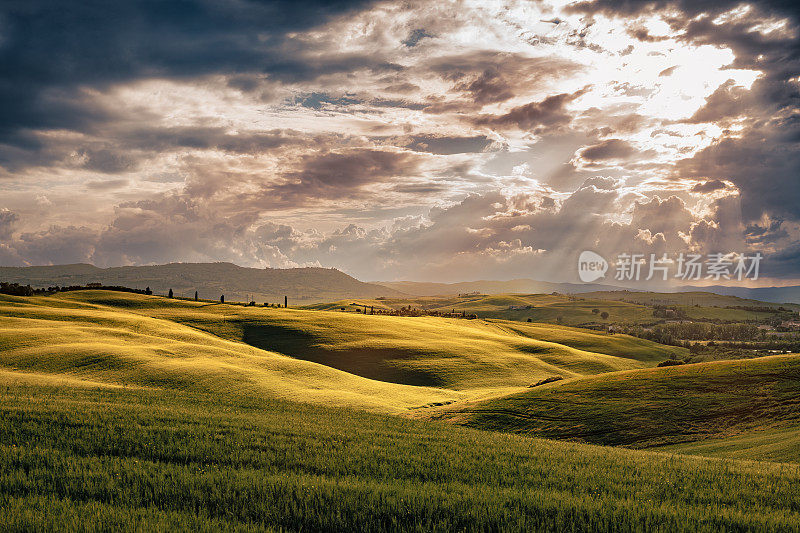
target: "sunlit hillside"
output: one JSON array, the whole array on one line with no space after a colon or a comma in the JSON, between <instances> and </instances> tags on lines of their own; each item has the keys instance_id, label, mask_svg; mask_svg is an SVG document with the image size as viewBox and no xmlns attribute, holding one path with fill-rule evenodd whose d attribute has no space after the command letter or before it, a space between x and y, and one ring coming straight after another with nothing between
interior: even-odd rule
<instances>
[{"instance_id":1,"label":"sunlit hillside","mask_svg":"<svg viewBox=\"0 0 800 533\"><path fill-rule=\"evenodd\" d=\"M11 316L27 319L66 317L65 310L55 306L75 306L70 312L97 316L96 320L148 320L153 324L197 335L212 334L216 344L229 340L242 349L256 348L289 356L294 360L307 360L380 381L418 385L427 385L461 390L524 386L553 375L567 377L650 366L675 354L680 355L686 351L634 338L566 328L531 327L510 323L428 317L399 317L291 309L259 308L165 299L131 294L81 291L47 298L32 298L25 303L24 310L17 304L6 312Z\"/></svg>"},{"instance_id":2,"label":"sunlit hillside","mask_svg":"<svg viewBox=\"0 0 800 533\"><path fill-rule=\"evenodd\" d=\"M636 324L646 324L654 321L653 304L678 306L688 319L739 322L766 320L775 315L757 308L781 307L777 304L770 304L728 296L712 295L708 293L679 293L675 294L622 292L603 292L572 295L562 294L514 294L443 296L366 299L353 298L334 302L309 305L310 309L320 309L356 311L365 307L389 311L410 307L414 309L444 313L470 313L482 318L496 318L517 321L526 321L556 323L575 326L601 326L615 323ZM602 313L608 313L607 317L603 317Z\"/></svg>"},{"instance_id":3,"label":"sunlit hillside","mask_svg":"<svg viewBox=\"0 0 800 533\"><path fill-rule=\"evenodd\" d=\"M81 301L93 299L91 294L83 294L81 298L19 298L0 296L0 368L4 380L44 383L71 383L85 381L113 386L164 388L172 390L200 391L247 397L267 396L396 412L434 401L451 401L460 397L455 391L420 388L371 380L324 366L221 338L194 328L171 321ZM122 297L131 308L157 306L162 298L139 296ZM94 293L100 302L108 298L121 301L115 294Z\"/></svg>"}]
</instances>

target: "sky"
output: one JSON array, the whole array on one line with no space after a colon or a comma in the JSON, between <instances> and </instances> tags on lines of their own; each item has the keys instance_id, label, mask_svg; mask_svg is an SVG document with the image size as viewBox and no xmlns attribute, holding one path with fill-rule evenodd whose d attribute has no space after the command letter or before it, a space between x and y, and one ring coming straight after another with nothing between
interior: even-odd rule
<instances>
[{"instance_id":1,"label":"sky","mask_svg":"<svg viewBox=\"0 0 800 533\"><path fill-rule=\"evenodd\" d=\"M84 263L106 266L223 261L254 267L332 266L363 280L450 281L523 278L577 282L576 258L586 249L610 258L622 254L763 254L759 284L800 284L800 9L794 1L725 2L693 1L334 1L84 1L6 0L0 7L0 266Z\"/></svg>"}]
</instances>

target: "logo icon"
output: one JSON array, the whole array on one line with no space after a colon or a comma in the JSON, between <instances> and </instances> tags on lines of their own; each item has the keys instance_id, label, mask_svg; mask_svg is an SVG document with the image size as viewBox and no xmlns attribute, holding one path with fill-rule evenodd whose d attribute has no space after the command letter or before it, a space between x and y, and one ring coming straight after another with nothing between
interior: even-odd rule
<instances>
[{"instance_id":1,"label":"logo icon","mask_svg":"<svg viewBox=\"0 0 800 533\"><path fill-rule=\"evenodd\" d=\"M581 282L588 283L595 281L604 277L608 269L608 262L600 255L592 251L583 251L580 255L578 261L578 271Z\"/></svg>"}]
</instances>

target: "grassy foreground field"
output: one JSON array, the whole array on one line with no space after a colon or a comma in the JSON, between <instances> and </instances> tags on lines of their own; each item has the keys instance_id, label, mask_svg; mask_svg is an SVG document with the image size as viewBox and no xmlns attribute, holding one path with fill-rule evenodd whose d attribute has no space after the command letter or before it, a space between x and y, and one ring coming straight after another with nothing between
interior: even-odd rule
<instances>
[{"instance_id":1,"label":"grassy foreground field","mask_svg":"<svg viewBox=\"0 0 800 533\"><path fill-rule=\"evenodd\" d=\"M328 311L256 308L97 291L26 298L0 296L0 523L4 530L477 531L720 531L800 530L800 467L797 463L799 359L794 355L656 369L656 362L685 351L630 337L552 325L506 321L360 315ZM535 435L633 447L657 447L664 453L535 439ZM685 454L732 456L783 461L787 464L699 457ZM531 388L526 385L554 375L565 380ZM475 426L459 427L436 416Z\"/></svg>"},{"instance_id":2,"label":"grassy foreground field","mask_svg":"<svg viewBox=\"0 0 800 533\"><path fill-rule=\"evenodd\" d=\"M377 530L442 531L556 530L561 531L721 531L784 531L800 529L800 470L797 465L725 461L556 442L478 431L437 423L275 400L263 400L160 389L33 386L20 379L4 383L0 396L0 521L6 530L110 530L373 531Z\"/></svg>"}]
</instances>

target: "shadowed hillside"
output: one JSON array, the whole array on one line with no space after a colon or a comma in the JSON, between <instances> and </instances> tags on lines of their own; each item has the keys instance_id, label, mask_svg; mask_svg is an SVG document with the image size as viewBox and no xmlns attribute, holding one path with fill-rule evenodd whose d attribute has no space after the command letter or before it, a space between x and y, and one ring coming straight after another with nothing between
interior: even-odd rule
<instances>
[{"instance_id":1,"label":"shadowed hillside","mask_svg":"<svg viewBox=\"0 0 800 533\"><path fill-rule=\"evenodd\" d=\"M668 445L679 445L668 449L690 453L707 453L798 462L800 458L800 355L779 355L746 360L710 362L682 366L639 370L573 379L536 387L524 392L483 402L459 406L442 416L478 428L506 431L541 437L581 441L587 443L641 448Z\"/></svg>"}]
</instances>

